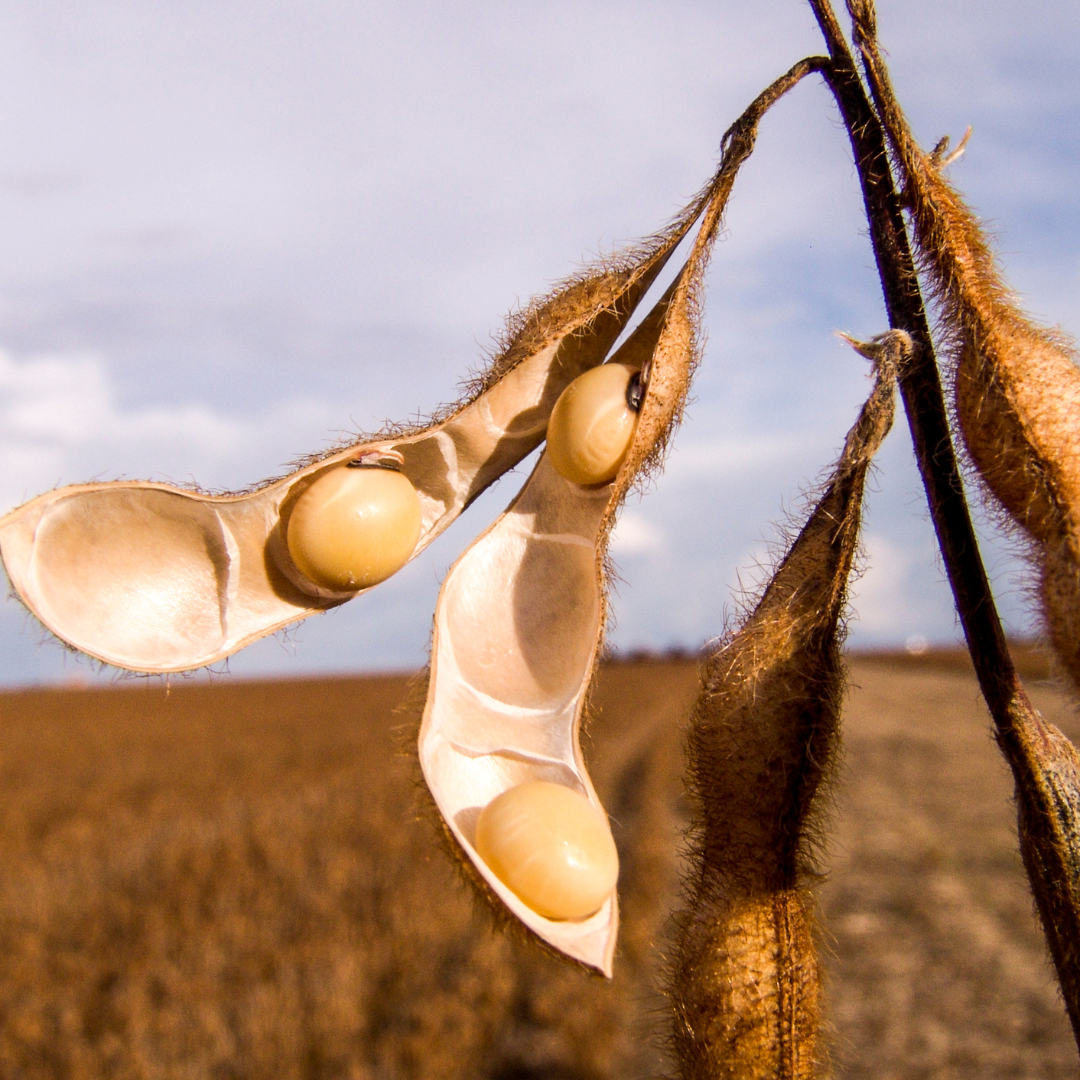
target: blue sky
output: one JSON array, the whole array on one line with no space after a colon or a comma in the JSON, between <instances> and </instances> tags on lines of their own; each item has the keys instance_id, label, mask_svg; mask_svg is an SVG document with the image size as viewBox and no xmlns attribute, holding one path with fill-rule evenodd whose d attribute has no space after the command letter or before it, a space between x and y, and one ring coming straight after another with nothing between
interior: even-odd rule
<instances>
[{"instance_id":1,"label":"blue sky","mask_svg":"<svg viewBox=\"0 0 1080 1080\"><path fill-rule=\"evenodd\" d=\"M594 256L656 229L696 190L713 169L721 132L764 85L821 42L802 1L407 3L86 0L49 6L8 0L0 11L0 499L10 507L56 484L122 477L194 480L214 488L243 487L349 431L433 411L480 360L507 311ZM722 629L738 582L752 583L784 517L834 456L867 388L866 366L833 336L834 329L867 336L886 328L846 138L823 86L808 79L765 120L757 153L741 175L710 276L706 357L666 475L626 509L613 548L622 579L614 600L617 648L695 646ZM1011 282L1040 319L1080 328L1080 9L1071 2L880 0L880 27L901 96L924 143L974 127L970 149L951 174L992 227ZM457 553L511 498L522 472L506 478L416 562L371 594L233 658L227 669L238 676L409 667L423 663L438 584ZM856 589L855 645L953 640L956 632L903 422L884 446L866 520L867 571ZM0 608L0 684L107 677L48 642L15 602ZM1030 630L1022 566L988 526L988 561L1012 629Z\"/></svg>"}]
</instances>

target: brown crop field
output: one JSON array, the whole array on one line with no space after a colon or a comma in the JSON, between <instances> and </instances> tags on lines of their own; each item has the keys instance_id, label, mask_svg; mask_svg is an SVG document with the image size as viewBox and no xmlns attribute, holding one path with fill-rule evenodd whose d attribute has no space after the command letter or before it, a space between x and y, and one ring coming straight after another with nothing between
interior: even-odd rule
<instances>
[{"instance_id":1,"label":"brown crop field","mask_svg":"<svg viewBox=\"0 0 1080 1080\"><path fill-rule=\"evenodd\" d=\"M662 1045L664 1006L658 987L679 873L681 721L696 684L692 662L642 662L609 664L603 671L586 753L620 845L623 922L614 980L593 977L498 931L458 879L424 807L409 749L416 710L401 706L409 681L397 676L164 688L137 682L114 689L30 691L0 695L0 1079L329 1080L333 1078L515 1080L631 1080L670 1073ZM1075 1078L1078 1058L1044 953L1014 844L1010 780L988 733L988 720L965 662L948 656L909 660L880 655L855 660L845 726L845 764L834 790L833 836L820 897L825 917L835 1072L852 1078ZM1067 698L1049 682L1033 682L1035 703L1074 738L1080 731ZM1034 654L1024 660L1029 679L1048 675Z\"/></svg>"}]
</instances>

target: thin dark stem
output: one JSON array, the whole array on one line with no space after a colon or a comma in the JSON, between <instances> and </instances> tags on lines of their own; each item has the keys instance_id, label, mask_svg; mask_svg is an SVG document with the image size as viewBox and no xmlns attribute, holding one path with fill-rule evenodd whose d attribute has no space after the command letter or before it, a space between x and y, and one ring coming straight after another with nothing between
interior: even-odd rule
<instances>
[{"instance_id":1,"label":"thin dark stem","mask_svg":"<svg viewBox=\"0 0 1080 1080\"><path fill-rule=\"evenodd\" d=\"M955 455L934 350L901 207L889 167L885 137L828 0L809 0L829 47L831 62L822 72L835 97L851 139L890 325L909 332L915 353L899 372L899 383L935 530L978 681L992 718L998 742L1012 770L1016 786L1020 848L1076 1038L1080 1044L1080 760L1071 744L1032 707L1013 664L976 540Z\"/></svg>"},{"instance_id":2,"label":"thin dark stem","mask_svg":"<svg viewBox=\"0 0 1080 1080\"><path fill-rule=\"evenodd\" d=\"M890 326L910 333L915 346L913 358L901 369L899 381L915 449L945 567L980 685L997 728L1005 734L1014 724L1016 703L1023 700L1025 712L1031 710L1010 655L977 542L956 459L932 340L898 197L889 168L885 138L827 0L809 0L827 39L832 62L823 72L839 106L852 141Z\"/></svg>"}]
</instances>

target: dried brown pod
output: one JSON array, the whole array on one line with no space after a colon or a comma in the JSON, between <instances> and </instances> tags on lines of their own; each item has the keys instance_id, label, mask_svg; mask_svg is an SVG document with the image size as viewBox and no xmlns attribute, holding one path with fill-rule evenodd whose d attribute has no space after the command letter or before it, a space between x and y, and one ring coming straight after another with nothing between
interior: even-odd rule
<instances>
[{"instance_id":1,"label":"dried brown pod","mask_svg":"<svg viewBox=\"0 0 1080 1080\"><path fill-rule=\"evenodd\" d=\"M784 1080L814 1076L824 1054L818 1042L821 991L810 886L816 875L813 851L821 789L837 759L843 676L839 649L849 576L857 548L863 491L870 461L893 422L896 367L910 347L908 335L894 330L860 352L875 359L876 382L817 505L739 630L715 649L702 664L700 693L691 715L688 737L688 781L693 805L689 872L670 980L673 1015L672 1043L682 1076L690 1080L726 1078Z\"/></svg>"},{"instance_id":2,"label":"dried brown pod","mask_svg":"<svg viewBox=\"0 0 1080 1080\"><path fill-rule=\"evenodd\" d=\"M393 431L311 459L291 474L244 493L214 496L155 482L117 482L70 486L40 496L0 519L0 551L17 596L48 629L70 646L117 667L146 672L180 671L210 664L287 625L351 599L422 551L486 488L543 441L549 413L565 386L604 358L675 247L691 228L709 196L706 190L663 232L629 253L576 276L545 299L536 301L511 323L504 349L459 403L425 429ZM357 508L371 519L372 484L338 483L381 479L378 475L345 474L350 463L394 467L401 475L394 493L400 517L376 529L376 539L343 557L341 545L303 557L296 544L342 527L341 514L329 522L326 506L339 508L343 486L352 493L351 520L356 524ZM288 531L296 507L308 526L312 501L317 501L312 527Z\"/></svg>"},{"instance_id":3,"label":"dried brown pod","mask_svg":"<svg viewBox=\"0 0 1080 1080\"><path fill-rule=\"evenodd\" d=\"M1003 281L994 254L975 215L941 173L944 166L961 152L948 156L946 139L929 155L918 147L895 94L877 40L873 0L849 0L856 42L903 184L903 197L911 216L921 265L941 309L945 351L952 359L955 411L967 450L986 486L1035 542L1033 554L1040 570L1042 603L1051 643L1073 680L1080 686L1080 372L1073 349L1061 333L1036 325L1021 309Z\"/></svg>"},{"instance_id":4,"label":"dried brown pod","mask_svg":"<svg viewBox=\"0 0 1080 1080\"><path fill-rule=\"evenodd\" d=\"M1012 707L1009 728L998 728L997 739L1011 765L1015 779L1020 853L1028 876L1075 1037L1080 1046L1080 753L1064 733L1043 718L1022 694Z\"/></svg>"},{"instance_id":5,"label":"dried brown pod","mask_svg":"<svg viewBox=\"0 0 1080 1080\"><path fill-rule=\"evenodd\" d=\"M618 921L616 891L612 888L596 912L577 918L546 918L548 893L531 903L516 891L512 874L504 881L477 851L477 822L485 807L512 789L542 781L561 785L584 797L596 812L603 812L585 767L578 736L604 633L607 583L606 544L618 508L636 479L658 464L667 439L679 419L697 357L697 313L704 274L736 172L753 148L758 122L768 107L812 68L804 61L761 95L726 135L724 155L687 264L660 301L610 362L648 370L631 445L613 482L583 487L556 473L546 452L511 506L460 558L445 579L436 608L428 693L419 736L419 757L424 776L454 847L482 892L550 947L610 976Z\"/></svg>"}]
</instances>

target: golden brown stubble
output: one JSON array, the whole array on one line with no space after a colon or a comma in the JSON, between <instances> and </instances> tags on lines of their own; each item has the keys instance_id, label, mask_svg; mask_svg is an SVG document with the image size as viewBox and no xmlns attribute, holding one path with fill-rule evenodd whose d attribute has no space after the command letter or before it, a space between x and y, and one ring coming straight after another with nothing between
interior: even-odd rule
<instances>
[{"instance_id":1,"label":"golden brown stubble","mask_svg":"<svg viewBox=\"0 0 1080 1080\"><path fill-rule=\"evenodd\" d=\"M837 757L843 676L839 650L848 579L857 548L862 497L869 463L892 423L896 367L911 346L907 335L893 331L863 350L877 361L876 382L822 496L741 629L706 659L687 737L689 786L694 806L690 852L691 865L671 979L674 1014L673 1045L685 1080L812 1077L825 1057L817 1041L821 1010L819 965L815 948L813 878L821 790Z\"/></svg>"},{"instance_id":2,"label":"golden brown stubble","mask_svg":"<svg viewBox=\"0 0 1080 1080\"><path fill-rule=\"evenodd\" d=\"M940 174L946 141L928 155L917 144L895 94L877 39L873 0L848 0L857 47L903 184L921 264L941 308L944 345L952 363L955 413L969 454L987 488L1034 542L1032 556L1039 570L1043 610L1052 645L1075 683L1080 686L1080 373L1071 344L1059 333L1037 325L1022 311L1003 280L993 252L980 223L960 195Z\"/></svg>"}]
</instances>

